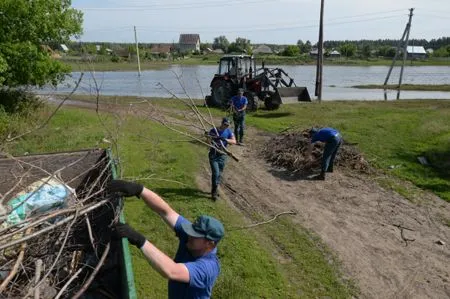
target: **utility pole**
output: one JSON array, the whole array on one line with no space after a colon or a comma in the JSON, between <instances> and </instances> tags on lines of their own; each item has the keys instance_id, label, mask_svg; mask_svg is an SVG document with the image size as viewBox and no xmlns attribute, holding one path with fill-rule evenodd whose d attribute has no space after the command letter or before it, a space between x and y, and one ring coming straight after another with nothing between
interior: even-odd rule
<instances>
[{"instance_id":1,"label":"utility pole","mask_svg":"<svg viewBox=\"0 0 450 299\"><path fill-rule=\"evenodd\" d=\"M407 54L407 48L409 37L411 27L412 19L414 8L410 9L409 19L402 36L397 45L396 52L389 70L385 80L384 83L385 87L387 84L393 68L400 52L400 48L403 48L403 63L402 63L400 75L398 88L397 99L399 99L400 91L400 89L402 81L404 66L406 60Z\"/></svg>"},{"instance_id":2,"label":"utility pole","mask_svg":"<svg viewBox=\"0 0 450 299\"><path fill-rule=\"evenodd\" d=\"M409 37L411 26L412 19L414 8L411 8L410 11L408 24L406 26L407 33L406 35L406 39L404 45L403 58L403 62L401 68L399 80L397 96L397 100L399 99L400 93L400 89L401 87L403 74L405 62L406 62L407 54L407 48Z\"/></svg>"},{"instance_id":3,"label":"utility pole","mask_svg":"<svg viewBox=\"0 0 450 299\"><path fill-rule=\"evenodd\" d=\"M322 91L323 59L323 22L324 4L324 0L321 0L320 19L319 35L318 48L317 66L316 75L316 79L315 94L318 98L319 102L321 102L322 98Z\"/></svg>"},{"instance_id":4,"label":"utility pole","mask_svg":"<svg viewBox=\"0 0 450 299\"><path fill-rule=\"evenodd\" d=\"M136 26L134 26L134 32L136 48L137 61L138 65L138 75L140 78L141 74L140 60L139 51L138 42L137 37Z\"/></svg>"}]
</instances>

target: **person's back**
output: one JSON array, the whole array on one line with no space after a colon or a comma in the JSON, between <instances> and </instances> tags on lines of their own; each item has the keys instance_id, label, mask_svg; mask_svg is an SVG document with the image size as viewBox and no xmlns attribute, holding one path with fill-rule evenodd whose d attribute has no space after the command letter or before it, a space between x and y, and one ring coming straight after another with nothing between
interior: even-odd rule
<instances>
[{"instance_id":1,"label":"person's back","mask_svg":"<svg viewBox=\"0 0 450 299\"><path fill-rule=\"evenodd\" d=\"M312 136L312 141L313 143L318 141L323 142L327 142L331 138L339 135L339 131L333 128L327 127L326 128L322 128Z\"/></svg>"}]
</instances>

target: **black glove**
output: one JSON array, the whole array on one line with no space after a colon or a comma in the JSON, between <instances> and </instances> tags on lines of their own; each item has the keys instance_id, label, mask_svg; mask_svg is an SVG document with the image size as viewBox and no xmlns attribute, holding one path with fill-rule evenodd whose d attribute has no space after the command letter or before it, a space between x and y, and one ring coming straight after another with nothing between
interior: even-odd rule
<instances>
[{"instance_id":1,"label":"black glove","mask_svg":"<svg viewBox=\"0 0 450 299\"><path fill-rule=\"evenodd\" d=\"M136 231L127 224L119 223L115 224L115 228L118 234L121 238L127 238L129 242L139 248L140 248L145 244L146 240L146 239L143 235Z\"/></svg>"},{"instance_id":2,"label":"black glove","mask_svg":"<svg viewBox=\"0 0 450 299\"><path fill-rule=\"evenodd\" d=\"M215 136L213 138L218 141L218 140L225 141L226 141L226 138L225 137Z\"/></svg>"},{"instance_id":3,"label":"black glove","mask_svg":"<svg viewBox=\"0 0 450 299\"><path fill-rule=\"evenodd\" d=\"M119 193L124 196L128 197L133 196L138 196L142 193L144 186L140 184L132 182L129 182L121 180L112 180L109 184L107 190L114 193Z\"/></svg>"}]
</instances>

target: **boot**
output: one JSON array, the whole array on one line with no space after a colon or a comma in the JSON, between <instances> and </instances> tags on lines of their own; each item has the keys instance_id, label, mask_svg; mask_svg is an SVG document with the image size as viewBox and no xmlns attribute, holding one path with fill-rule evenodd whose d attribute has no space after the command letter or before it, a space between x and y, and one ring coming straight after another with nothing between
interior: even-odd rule
<instances>
[{"instance_id":1,"label":"boot","mask_svg":"<svg viewBox=\"0 0 450 299\"><path fill-rule=\"evenodd\" d=\"M217 186L213 186L212 188L211 195L212 200L216 201L218 198L218 190Z\"/></svg>"},{"instance_id":2,"label":"boot","mask_svg":"<svg viewBox=\"0 0 450 299\"><path fill-rule=\"evenodd\" d=\"M315 178L318 180L325 180L325 171L321 171L321 173Z\"/></svg>"},{"instance_id":3,"label":"boot","mask_svg":"<svg viewBox=\"0 0 450 299\"><path fill-rule=\"evenodd\" d=\"M325 172L332 173L333 173L333 167L328 167L327 171Z\"/></svg>"}]
</instances>

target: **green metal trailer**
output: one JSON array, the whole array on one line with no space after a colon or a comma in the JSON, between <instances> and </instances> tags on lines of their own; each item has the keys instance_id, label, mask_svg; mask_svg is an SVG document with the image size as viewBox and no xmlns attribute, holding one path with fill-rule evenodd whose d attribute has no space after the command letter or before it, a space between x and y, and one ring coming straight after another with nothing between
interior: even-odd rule
<instances>
[{"instance_id":1,"label":"green metal trailer","mask_svg":"<svg viewBox=\"0 0 450 299\"><path fill-rule=\"evenodd\" d=\"M38 179L49 176L57 179L76 191L76 203L38 215L33 214L17 224L9 226L5 225L6 216L0 214L0 283L5 285L0 297L10 298L23 296L39 287L35 287L33 278L37 272L36 259L43 260L44 264L40 277L43 281L40 288L41 298L54 298L56 293L60 293L60 298L71 298L78 293L81 298L137 298L128 241L117 236L113 229L113 222L119 218L121 222L125 221L122 209L123 199L107 193L105 187L108 182L117 177L116 164L109 149L90 149L77 151L0 158L0 202L4 207L14 194ZM18 270L11 266L20 259L23 266ZM67 232L66 241L62 236L61 232ZM101 262L103 252L106 258ZM90 278L94 278L90 283L86 283ZM28 229L34 233L29 235ZM9 282L10 276L15 276Z\"/></svg>"}]
</instances>

